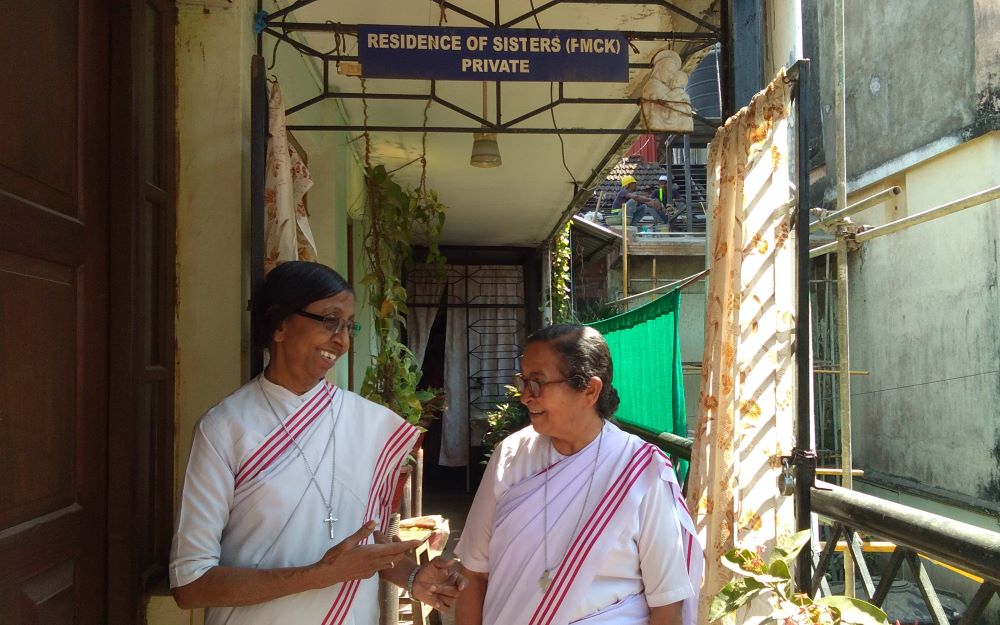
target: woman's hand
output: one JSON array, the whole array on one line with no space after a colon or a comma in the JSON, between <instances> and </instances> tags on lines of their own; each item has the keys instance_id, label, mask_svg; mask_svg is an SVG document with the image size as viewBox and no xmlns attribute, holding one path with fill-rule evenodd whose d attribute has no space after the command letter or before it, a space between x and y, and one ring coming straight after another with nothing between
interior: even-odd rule
<instances>
[{"instance_id":1,"label":"woman's hand","mask_svg":"<svg viewBox=\"0 0 1000 625\"><path fill-rule=\"evenodd\" d=\"M230 607L256 604L312 589L322 588L353 579L366 579L380 571L389 570L404 557L405 552L418 546L420 541L413 541L368 545L360 544L374 531L375 523L370 521L353 534L329 550L318 563L307 566L272 569L257 569L217 566L210 569L198 579L186 585L172 590L179 607L186 609L223 606Z\"/></svg>"},{"instance_id":2,"label":"woman's hand","mask_svg":"<svg viewBox=\"0 0 1000 625\"><path fill-rule=\"evenodd\" d=\"M397 562L404 558L406 553L419 545L421 541L392 542L367 545L360 544L375 530L375 521L369 521L357 531L327 551L321 560L310 568L315 588L322 588L354 579L366 579L383 570L393 568Z\"/></svg>"},{"instance_id":3,"label":"woman's hand","mask_svg":"<svg viewBox=\"0 0 1000 625\"><path fill-rule=\"evenodd\" d=\"M423 566L415 578L413 586L413 596L419 601L439 610L446 610L451 608L459 595L468 585L468 580L457 570L457 561L436 557L429 563Z\"/></svg>"}]
</instances>

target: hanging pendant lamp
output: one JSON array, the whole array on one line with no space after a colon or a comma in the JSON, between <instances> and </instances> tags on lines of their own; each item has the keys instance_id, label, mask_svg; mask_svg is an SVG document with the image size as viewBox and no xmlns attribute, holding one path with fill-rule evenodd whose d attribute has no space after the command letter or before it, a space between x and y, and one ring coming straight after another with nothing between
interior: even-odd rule
<instances>
[{"instance_id":1,"label":"hanging pendant lamp","mask_svg":"<svg viewBox=\"0 0 1000 625\"><path fill-rule=\"evenodd\" d=\"M481 132L473 133L473 146L469 164L476 167L487 168L502 166L502 161L496 136L496 133L488 132ZM487 119L487 88L485 80L483 83L483 119Z\"/></svg>"}]
</instances>

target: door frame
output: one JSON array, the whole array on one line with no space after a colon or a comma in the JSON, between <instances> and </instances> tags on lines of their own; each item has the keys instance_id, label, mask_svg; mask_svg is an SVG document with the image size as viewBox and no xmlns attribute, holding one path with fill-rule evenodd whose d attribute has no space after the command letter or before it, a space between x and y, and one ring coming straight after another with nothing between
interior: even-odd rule
<instances>
[{"instance_id":1,"label":"door frame","mask_svg":"<svg viewBox=\"0 0 1000 625\"><path fill-rule=\"evenodd\" d=\"M174 38L177 8L167 0L112 0L110 15L111 53L111 87L110 170L114 173L109 182L109 313L107 525L107 623L145 623L143 596L168 591L166 570L173 523L174 491L174 345L176 234L176 135L174 122L176 107ZM144 362L141 335L142 266L150 247L145 241L140 214L151 196L164 207L163 232L156 243L158 268L162 284L156 296L159 333L168 338L160 344L165 365L154 377L163 376L166 383L158 414L148 416L140 408L141 391L151 375ZM144 10L147 3L160 11L158 99L160 126L154 147L159 151L161 188L152 188L143 179L143 126L153 118L139 77L145 74Z\"/></svg>"}]
</instances>

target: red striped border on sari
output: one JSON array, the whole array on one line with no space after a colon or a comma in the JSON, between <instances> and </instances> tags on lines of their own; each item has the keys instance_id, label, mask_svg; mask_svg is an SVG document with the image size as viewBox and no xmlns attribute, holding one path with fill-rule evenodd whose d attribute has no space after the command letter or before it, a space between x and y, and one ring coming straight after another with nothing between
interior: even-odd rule
<instances>
[{"instance_id":1,"label":"red striped border on sari","mask_svg":"<svg viewBox=\"0 0 1000 625\"><path fill-rule=\"evenodd\" d=\"M530 625L549 625L555 616L594 545L625 499L629 490L652 460L653 446L647 444L640 447L606 492L596 508L594 513L574 540L555 573L552 584L544 594L530 621Z\"/></svg>"},{"instance_id":2,"label":"red striped border on sari","mask_svg":"<svg viewBox=\"0 0 1000 625\"><path fill-rule=\"evenodd\" d=\"M392 491L388 489L397 468L393 460L412 447L419 433L416 428L404 422L392 433L382 450L376 463L363 522L371 521L377 511L381 512L380 518L384 528L388 518L388 508L391 503ZM327 614L322 621L322 625L341 625L349 612L360 586L361 580L354 579L342 584Z\"/></svg>"},{"instance_id":3,"label":"red striped border on sari","mask_svg":"<svg viewBox=\"0 0 1000 625\"><path fill-rule=\"evenodd\" d=\"M324 383L324 387L305 403L291 416L284 421L284 427L280 427L264 440L238 470L235 480L235 487L239 487L265 470L287 450L299 436L329 407L338 390L328 383Z\"/></svg>"}]
</instances>

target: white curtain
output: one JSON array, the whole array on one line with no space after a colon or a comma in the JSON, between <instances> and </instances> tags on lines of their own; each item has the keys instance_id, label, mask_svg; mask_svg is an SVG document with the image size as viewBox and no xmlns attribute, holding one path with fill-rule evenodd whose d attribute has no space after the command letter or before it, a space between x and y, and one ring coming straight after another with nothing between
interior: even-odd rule
<instances>
[{"instance_id":1,"label":"white curtain","mask_svg":"<svg viewBox=\"0 0 1000 625\"><path fill-rule=\"evenodd\" d=\"M468 466L468 454L469 448L468 373L467 310L463 307L450 307L446 314L446 330L444 378L447 406L443 413L442 422L442 435L439 464L443 466ZM454 285L449 284L449 290Z\"/></svg>"},{"instance_id":2,"label":"white curtain","mask_svg":"<svg viewBox=\"0 0 1000 625\"><path fill-rule=\"evenodd\" d=\"M795 373L793 342L795 323L795 241L792 229L788 120L791 98L783 72L717 132L711 143L708 166L711 252L699 418L693 446L687 500L705 549L706 565L699 610L699 623L706 624L711 600L734 574L719 563L722 554L736 546L772 548L776 538L794 532L793 498L779 495L776 484L781 470L781 457L791 453L793 443Z\"/></svg>"},{"instance_id":3,"label":"white curtain","mask_svg":"<svg viewBox=\"0 0 1000 625\"><path fill-rule=\"evenodd\" d=\"M469 461L468 452L471 445L478 445L487 429L486 412L505 399L505 386L511 383L512 375L517 369L524 340L523 268L519 266L470 265L456 268L451 274L463 277L449 281L449 302L466 304L470 307L449 306L447 313L447 329L445 351L445 389L448 395L448 407L444 414L440 463L444 466L466 466Z\"/></svg>"},{"instance_id":4,"label":"white curtain","mask_svg":"<svg viewBox=\"0 0 1000 625\"><path fill-rule=\"evenodd\" d=\"M306 165L287 137L282 92L275 78L271 83L271 90L269 98L269 136L267 146L264 197L265 219L265 249L264 268L265 274L281 262L291 260L316 260L317 256L315 241L309 223L304 198L313 183Z\"/></svg>"},{"instance_id":5,"label":"white curtain","mask_svg":"<svg viewBox=\"0 0 1000 625\"><path fill-rule=\"evenodd\" d=\"M417 367L423 364L430 333L439 308L440 298L446 284L444 276L439 274L437 269L424 265L415 265L409 273L407 289L409 305L406 321L407 340L409 349L413 352Z\"/></svg>"}]
</instances>

